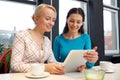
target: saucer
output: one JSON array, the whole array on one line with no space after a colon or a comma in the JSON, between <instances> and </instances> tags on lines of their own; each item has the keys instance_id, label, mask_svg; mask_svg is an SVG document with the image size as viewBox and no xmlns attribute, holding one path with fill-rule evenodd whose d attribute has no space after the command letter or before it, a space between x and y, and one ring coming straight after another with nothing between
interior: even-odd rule
<instances>
[{"instance_id":1,"label":"saucer","mask_svg":"<svg viewBox=\"0 0 120 80\"><path fill-rule=\"evenodd\" d=\"M48 77L50 74L47 72L45 72L41 75L33 75L29 72L30 73L26 73L25 76L29 78L41 78Z\"/></svg>"},{"instance_id":2,"label":"saucer","mask_svg":"<svg viewBox=\"0 0 120 80\"><path fill-rule=\"evenodd\" d=\"M106 73L112 73L116 71L113 70L105 70Z\"/></svg>"}]
</instances>

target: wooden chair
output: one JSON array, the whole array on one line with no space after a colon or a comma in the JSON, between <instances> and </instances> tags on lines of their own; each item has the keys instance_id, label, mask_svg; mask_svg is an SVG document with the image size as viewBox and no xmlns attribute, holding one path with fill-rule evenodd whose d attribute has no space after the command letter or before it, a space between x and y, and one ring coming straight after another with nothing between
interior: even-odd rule
<instances>
[{"instance_id":1,"label":"wooden chair","mask_svg":"<svg viewBox=\"0 0 120 80\"><path fill-rule=\"evenodd\" d=\"M3 55L0 55L0 66L1 72L0 73L9 73L10 65L10 57L12 52L12 48L10 48L6 50L1 54Z\"/></svg>"}]
</instances>

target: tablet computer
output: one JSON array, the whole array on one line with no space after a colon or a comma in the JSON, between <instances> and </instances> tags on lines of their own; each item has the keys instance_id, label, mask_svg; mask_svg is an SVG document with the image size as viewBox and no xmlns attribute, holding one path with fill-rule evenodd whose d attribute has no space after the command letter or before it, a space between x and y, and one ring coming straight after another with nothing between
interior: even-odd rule
<instances>
[{"instance_id":1,"label":"tablet computer","mask_svg":"<svg viewBox=\"0 0 120 80\"><path fill-rule=\"evenodd\" d=\"M86 63L85 57L84 59L83 55L89 51L94 51L92 50L71 50L63 63L64 66L66 70L66 72L73 72L77 71L77 67L82 66L80 65L85 65Z\"/></svg>"}]
</instances>

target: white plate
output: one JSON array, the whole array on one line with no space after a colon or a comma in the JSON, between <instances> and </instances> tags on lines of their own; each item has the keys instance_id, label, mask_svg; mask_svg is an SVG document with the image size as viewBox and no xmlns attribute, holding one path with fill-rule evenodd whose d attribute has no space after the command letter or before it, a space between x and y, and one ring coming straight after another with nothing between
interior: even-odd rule
<instances>
[{"instance_id":1,"label":"white plate","mask_svg":"<svg viewBox=\"0 0 120 80\"><path fill-rule=\"evenodd\" d=\"M30 73L26 73L25 76L29 78L41 78L48 77L50 74L47 72L45 72L41 75L33 75Z\"/></svg>"},{"instance_id":2,"label":"white plate","mask_svg":"<svg viewBox=\"0 0 120 80\"><path fill-rule=\"evenodd\" d=\"M107 73L114 73L116 71L113 69L109 70L103 70ZM101 70L100 66L94 66L93 69L97 70Z\"/></svg>"},{"instance_id":3,"label":"white plate","mask_svg":"<svg viewBox=\"0 0 120 80\"><path fill-rule=\"evenodd\" d=\"M116 71L112 70L107 70L104 72L108 73L112 73Z\"/></svg>"}]
</instances>

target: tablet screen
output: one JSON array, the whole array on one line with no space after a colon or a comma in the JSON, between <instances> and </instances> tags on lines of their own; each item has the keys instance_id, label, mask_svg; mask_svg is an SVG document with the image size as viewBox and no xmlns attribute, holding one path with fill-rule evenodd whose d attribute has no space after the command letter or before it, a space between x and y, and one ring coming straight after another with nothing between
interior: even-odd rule
<instances>
[{"instance_id":1,"label":"tablet screen","mask_svg":"<svg viewBox=\"0 0 120 80\"><path fill-rule=\"evenodd\" d=\"M86 63L86 61L84 57L82 56L89 51L94 51L92 50L71 50L66 58L64 62L64 66L66 70L66 72L72 72L77 71L77 67L82 66L80 65L85 65Z\"/></svg>"}]
</instances>

